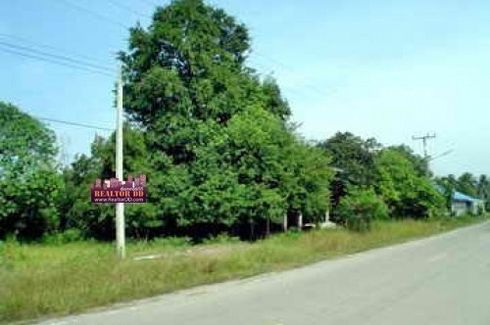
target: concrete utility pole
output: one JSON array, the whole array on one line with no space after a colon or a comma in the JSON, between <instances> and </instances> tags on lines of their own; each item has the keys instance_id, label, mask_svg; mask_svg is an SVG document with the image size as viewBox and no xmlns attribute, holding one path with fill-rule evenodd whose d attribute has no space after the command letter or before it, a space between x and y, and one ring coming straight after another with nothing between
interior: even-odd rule
<instances>
[{"instance_id":1,"label":"concrete utility pole","mask_svg":"<svg viewBox=\"0 0 490 325\"><path fill-rule=\"evenodd\" d=\"M122 75L122 71L120 71L117 86L116 122L116 178L121 181L123 181L123 96ZM125 258L125 231L124 208L124 203L116 203L116 243L117 253L120 258Z\"/></svg>"},{"instance_id":2,"label":"concrete utility pole","mask_svg":"<svg viewBox=\"0 0 490 325\"><path fill-rule=\"evenodd\" d=\"M431 139L436 138L436 135L434 134L429 134L429 133L423 136L412 136L412 139L415 140L422 140L423 144L424 156L425 159L428 159L429 157L427 150L427 140Z\"/></svg>"},{"instance_id":3,"label":"concrete utility pole","mask_svg":"<svg viewBox=\"0 0 490 325\"><path fill-rule=\"evenodd\" d=\"M302 231L303 227L303 217L302 212L299 212L297 222L298 230L301 231Z\"/></svg>"}]
</instances>

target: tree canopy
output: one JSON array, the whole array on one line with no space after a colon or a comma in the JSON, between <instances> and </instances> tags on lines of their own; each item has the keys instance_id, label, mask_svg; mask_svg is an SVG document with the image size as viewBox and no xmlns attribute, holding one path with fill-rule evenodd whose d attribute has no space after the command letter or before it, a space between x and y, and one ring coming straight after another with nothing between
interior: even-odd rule
<instances>
[{"instance_id":1,"label":"tree canopy","mask_svg":"<svg viewBox=\"0 0 490 325\"><path fill-rule=\"evenodd\" d=\"M247 28L220 9L205 4L200 0L178 0L165 7L158 8L148 29L138 26L131 29L128 50L119 53L124 66L124 106L130 120L130 133L125 139L125 159L134 162L124 167L128 171L146 171L151 188L147 208L134 214L128 211L128 226L134 234L147 234L152 232L200 235L202 229L207 232L238 229L241 234L244 225L255 225L279 221L284 215L302 213L308 220L316 220L325 213L328 205L328 186L331 175L328 157L295 134L289 122L290 108L272 77L262 78L246 65L246 57L251 48ZM96 167L86 175L108 177L113 175L113 138L95 141L91 157L80 157L71 169L79 168L89 158ZM81 203L76 212L68 211L72 224L81 219L85 227L99 236L110 226L95 228L85 223L90 220L110 220L104 209ZM74 201L85 200L80 195ZM84 218L85 212L94 217Z\"/></svg>"},{"instance_id":2,"label":"tree canopy","mask_svg":"<svg viewBox=\"0 0 490 325\"><path fill-rule=\"evenodd\" d=\"M391 211L391 214L395 217L424 218L436 215L444 207L444 200L442 196L428 177L419 168L418 164L412 159L407 158L406 152L398 150L400 148L388 148L381 151L376 160L376 168L378 175L378 181L375 187L379 195L384 199Z\"/></svg>"},{"instance_id":3,"label":"tree canopy","mask_svg":"<svg viewBox=\"0 0 490 325\"><path fill-rule=\"evenodd\" d=\"M40 237L46 231L52 230L57 226L58 216L57 205L61 189L63 185L56 169L55 156L57 152L54 133L37 120L22 112L16 107L10 104L0 102L0 234L0 238L8 234L16 234L21 238L33 238Z\"/></svg>"}]
</instances>

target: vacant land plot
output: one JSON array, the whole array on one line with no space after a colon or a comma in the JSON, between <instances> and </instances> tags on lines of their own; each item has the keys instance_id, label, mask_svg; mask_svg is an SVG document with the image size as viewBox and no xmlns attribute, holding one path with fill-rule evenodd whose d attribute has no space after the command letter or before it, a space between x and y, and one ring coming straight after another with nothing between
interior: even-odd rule
<instances>
[{"instance_id":1,"label":"vacant land plot","mask_svg":"<svg viewBox=\"0 0 490 325\"><path fill-rule=\"evenodd\" d=\"M328 258L401 242L450 230L462 226L481 221L485 218L465 218L424 221L404 221L376 223L371 231L364 233L349 232L343 229L321 230L302 233L293 232L271 236L265 240L253 243L230 241L192 246L180 240L161 240L128 244L128 258L120 262L114 255L114 247L110 244L95 242L81 242L58 245L36 244L24 245L14 242L0 243L0 322L34 318L46 315L71 313L98 306L156 295L187 287L249 276L264 272L283 270ZM151 259L141 257L152 255Z\"/></svg>"}]
</instances>

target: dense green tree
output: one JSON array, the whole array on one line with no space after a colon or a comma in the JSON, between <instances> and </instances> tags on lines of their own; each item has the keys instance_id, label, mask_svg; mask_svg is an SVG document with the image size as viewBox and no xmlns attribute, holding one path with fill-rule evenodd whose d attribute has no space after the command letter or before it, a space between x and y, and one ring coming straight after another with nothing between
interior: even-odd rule
<instances>
[{"instance_id":1,"label":"dense green tree","mask_svg":"<svg viewBox=\"0 0 490 325\"><path fill-rule=\"evenodd\" d=\"M373 220L385 220L389 218L388 208L381 198L376 195L375 191L371 188L359 188L351 187L348 194L342 198L338 207L338 214L342 223L349 229L357 231L365 231L370 229Z\"/></svg>"},{"instance_id":2,"label":"dense green tree","mask_svg":"<svg viewBox=\"0 0 490 325\"><path fill-rule=\"evenodd\" d=\"M487 175L480 175L478 182L477 191L479 198L480 198L485 201L485 209L490 212L490 182Z\"/></svg>"},{"instance_id":3,"label":"dense green tree","mask_svg":"<svg viewBox=\"0 0 490 325\"><path fill-rule=\"evenodd\" d=\"M389 148L381 151L376 160L376 168L378 175L378 181L376 185L376 191L389 206L392 216L397 217L420 218L426 218L440 212L444 205L444 198L432 183L430 179L420 174L417 170L417 166L401 152L397 149Z\"/></svg>"},{"instance_id":4,"label":"dense green tree","mask_svg":"<svg viewBox=\"0 0 490 325\"><path fill-rule=\"evenodd\" d=\"M453 195L456 190L457 186L457 180L454 175L450 174L450 175L442 177L437 177L435 178L435 182L440 192L443 196L445 201L445 205L448 210L452 209L451 208Z\"/></svg>"},{"instance_id":5,"label":"dense green tree","mask_svg":"<svg viewBox=\"0 0 490 325\"><path fill-rule=\"evenodd\" d=\"M365 140L360 137L356 136L349 132L338 132L333 136L318 145L327 151L332 158L332 165L339 170L339 177L345 184L357 186L367 186L372 185L376 178L374 167L376 152L382 147L376 140L372 138Z\"/></svg>"},{"instance_id":6,"label":"dense green tree","mask_svg":"<svg viewBox=\"0 0 490 325\"><path fill-rule=\"evenodd\" d=\"M39 238L46 232L56 229L58 222L57 206L63 185L59 174L56 168L55 157L57 150L55 144L55 134L39 121L24 113L13 105L0 102L0 238L8 234L17 234L18 238L29 239Z\"/></svg>"},{"instance_id":7,"label":"dense green tree","mask_svg":"<svg viewBox=\"0 0 490 325\"><path fill-rule=\"evenodd\" d=\"M478 196L483 199L486 200L489 198L490 194L490 182L488 179L487 175L485 175L481 174L478 180L477 189Z\"/></svg>"},{"instance_id":8,"label":"dense green tree","mask_svg":"<svg viewBox=\"0 0 490 325\"><path fill-rule=\"evenodd\" d=\"M124 106L138 136L125 136L125 142L131 143L135 150L125 149L125 159L132 162L124 169L137 172L147 171L150 188L149 208L128 217L129 228L140 233L146 233L151 225L161 234L168 233L199 235L251 225L264 225L277 220L289 211L300 211L312 219L328 205L328 183L330 175L327 158L293 134L288 121L290 110L273 78L261 79L244 64L249 49L249 37L245 27L223 11L204 4L202 0L178 0L157 10L149 27L145 29L139 26L131 29L128 51L120 54L124 65L125 93ZM113 176L113 139L95 141L91 157L81 157L71 168L89 165L86 160L95 166L84 172L90 178ZM69 213L71 221L81 221L87 232L100 236L112 228L112 212L106 212L107 207L81 206ZM84 215L88 210L89 218Z\"/></svg>"},{"instance_id":9,"label":"dense green tree","mask_svg":"<svg viewBox=\"0 0 490 325\"><path fill-rule=\"evenodd\" d=\"M478 195L478 181L476 177L470 173L466 172L464 173L458 177L456 186L456 190L465 194L473 197L477 197Z\"/></svg>"},{"instance_id":10,"label":"dense green tree","mask_svg":"<svg viewBox=\"0 0 490 325\"><path fill-rule=\"evenodd\" d=\"M328 186L331 176L331 171L328 165L329 159L322 151L304 142L276 117L272 114L258 107L252 107L246 112L237 115L231 119L227 128L214 141L211 157L217 157L218 171L228 171L231 175L235 175L237 182L247 194L241 193L235 198L241 212L237 220L257 223L281 220L285 214L297 214L302 213L306 219L313 222L319 220L327 208L329 195ZM228 215L235 215L231 211ZM206 147L208 153L210 147Z\"/></svg>"},{"instance_id":11,"label":"dense green tree","mask_svg":"<svg viewBox=\"0 0 490 325\"><path fill-rule=\"evenodd\" d=\"M343 222L342 217L337 214L337 209L335 209L340 202L341 198L349 192L349 187L362 187L373 186L376 181L377 176L375 168L375 157L381 146L376 140L372 138L365 140L349 132L337 132L336 134L323 142L319 143L319 147L326 151L332 160L332 165L336 171L335 176L330 186L331 194L331 201L334 208L332 216L333 221Z\"/></svg>"},{"instance_id":12,"label":"dense green tree","mask_svg":"<svg viewBox=\"0 0 490 325\"><path fill-rule=\"evenodd\" d=\"M428 160L421 156L414 153L414 152L409 146L405 145L400 145L396 146L387 147L400 153L407 159L411 162L418 176L425 177L431 177L432 173L429 168Z\"/></svg>"}]
</instances>

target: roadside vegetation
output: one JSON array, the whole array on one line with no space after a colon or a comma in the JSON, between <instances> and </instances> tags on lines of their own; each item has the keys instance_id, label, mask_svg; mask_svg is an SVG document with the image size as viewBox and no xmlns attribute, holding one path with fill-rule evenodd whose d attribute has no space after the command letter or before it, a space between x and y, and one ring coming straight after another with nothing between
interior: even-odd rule
<instances>
[{"instance_id":1,"label":"roadside vegetation","mask_svg":"<svg viewBox=\"0 0 490 325\"><path fill-rule=\"evenodd\" d=\"M249 243L224 236L193 246L183 238L172 238L130 243L128 247L129 258L122 261L115 258L113 244L90 241L57 244L23 244L13 241L7 241L0 245L0 321L10 321L73 313L91 308L160 294L197 285L247 277L265 272L280 271L325 259L401 242L438 233L485 220L485 217L470 217L421 221L410 220L375 222L369 232L354 232L343 229L315 230L301 233L296 231L274 235L265 240ZM134 259L143 256L152 256L154 259Z\"/></svg>"}]
</instances>

